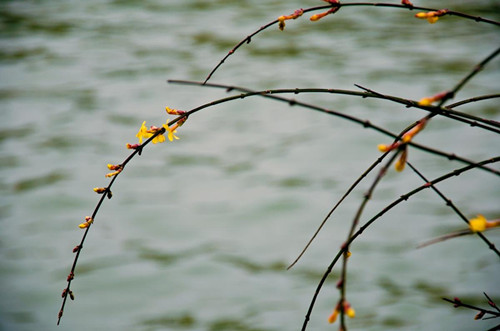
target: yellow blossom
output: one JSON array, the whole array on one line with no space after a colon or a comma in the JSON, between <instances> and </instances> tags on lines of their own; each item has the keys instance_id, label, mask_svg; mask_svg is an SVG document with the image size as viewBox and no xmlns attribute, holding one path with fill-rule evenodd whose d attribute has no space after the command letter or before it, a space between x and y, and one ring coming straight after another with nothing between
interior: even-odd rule
<instances>
[{"instance_id":1,"label":"yellow blossom","mask_svg":"<svg viewBox=\"0 0 500 331\"><path fill-rule=\"evenodd\" d=\"M485 230L487 226L487 221L485 217L482 215L480 214L476 216L478 217L469 220L469 227L472 232L481 232Z\"/></svg>"},{"instance_id":2,"label":"yellow blossom","mask_svg":"<svg viewBox=\"0 0 500 331\"><path fill-rule=\"evenodd\" d=\"M322 13L315 14L310 17L310 21L316 21L330 14L332 14L338 11L340 7L333 7L327 11ZM328 0L327 2L329 2Z\"/></svg>"},{"instance_id":3,"label":"yellow blossom","mask_svg":"<svg viewBox=\"0 0 500 331\"><path fill-rule=\"evenodd\" d=\"M159 134L153 138L152 142L153 144L160 143L164 142L165 140L165 138L163 134L161 134L163 133Z\"/></svg>"},{"instance_id":4,"label":"yellow blossom","mask_svg":"<svg viewBox=\"0 0 500 331\"><path fill-rule=\"evenodd\" d=\"M431 17L427 17L428 22L431 24L433 24L438 21L439 17L435 16L429 16Z\"/></svg>"},{"instance_id":5,"label":"yellow blossom","mask_svg":"<svg viewBox=\"0 0 500 331\"><path fill-rule=\"evenodd\" d=\"M185 111L183 111L166 107L166 112L171 115L181 115L185 114Z\"/></svg>"},{"instance_id":6,"label":"yellow blossom","mask_svg":"<svg viewBox=\"0 0 500 331\"><path fill-rule=\"evenodd\" d=\"M401 145L399 142L396 142L390 145L380 144L376 147L380 150L379 151L384 153L390 151L391 151L397 148Z\"/></svg>"},{"instance_id":7,"label":"yellow blossom","mask_svg":"<svg viewBox=\"0 0 500 331\"><path fill-rule=\"evenodd\" d=\"M145 126L145 122L143 122L143 126L140 130L138 134L145 138L151 138L154 134L155 136L152 140L153 145L154 144L161 143L165 141L165 137L163 136L163 132L158 133L158 131L163 130L162 129L155 126L151 126L148 130ZM142 143L142 140L139 136L139 138ZM144 128L146 129L144 132Z\"/></svg>"},{"instance_id":8,"label":"yellow blossom","mask_svg":"<svg viewBox=\"0 0 500 331\"><path fill-rule=\"evenodd\" d=\"M446 9L442 9L437 11L421 12L418 13L414 16L420 19L427 19L429 23L434 24L439 18L440 17L445 15L449 11Z\"/></svg>"},{"instance_id":9,"label":"yellow blossom","mask_svg":"<svg viewBox=\"0 0 500 331\"><path fill-rule=\"evenodd\" d=\"M348 317L350 318L354 318L355 316L355 311L352 307L348 306L350 307L345 311L347 312L345 312Z\"/></svg>"},{"instance_id":10,"label":"yellow blossom","mask_svg":"<svg viewBox=\"0 0 500 331\"><path fill-rule=\"evenodd\" d=\"M79 227L82 229L84 229L88 227L93 223L93 219L91 217L87 216L85 218L86 221L83 223L79 224Z\"/></svg>"},{"instance_id":11,"label":"yellow blossom","mask_svg":"<svg viewBox=\"0 0 500 331\"><path fill-rule=\"evenodd\" d=\"M343 308L343 312L350 318L354 318L355 316L355 311L351 306L349 302L345 301L344 302L342 306ZM331 315L329 316L328 321L330 324L334 323L337 319L339 312L340 314L341 306L339 301L335 307Z\"/></svg>"},{"instance_id":12,"label":"yellow blossom","mask_svg":"<svg viewBox=\"0 0 500 331\"><path fill-rule=\"evenodd\" d=\"M377 146L380 152L385 152L389 151L390 146L385 144L380 144Z\"/></svg>"},{"instance_id":13,"label":"yellow blossom","mask_svg":"<svg viewBox=\"0 0 500 331\"><path fill-rule=\"evenodd\" d=\"M350 318L354 318L355 316L355 311L352 307L349 302L345 301L344 302L343 309L345 314Z\"/></svg>"},{"instance_id":14,"label":"yellow blossom","mask_svg":"<svg viewBox=\"0 0 500 331\"><path fill-rule=\"evenodd\" d=\"M395 166L395 170L399 172L403 171L405 167L406 161L403 157L404 154L402 154L402 156L396 161Z\"/></svg>"},{"instance_id":15,"label":"yellow blossom","mask_svg":"<svg viewBox=\"0 0 500 331\"><path fill-rule=\"evenodd\" d=\"M500 226L500 221L499 219L490 221L486 221L488 220L482 215L480 214L475 218L469 220L469 227L472 232L481 232L489 228L492 228Z\"/></svg>"},{"instance_id":16,"label":"yellow blossom","mask_svg":"<svg viewBox=\"0 0 500 331\"><path fill-rule=\"evenodd\" d=\"M421 106L429 106L434 102L442 100L444 98L449 96L449 92L447 91L443 92L441 92L437 94L430 97L425 97L421 99L418 103Z\"/></svg>"},{"instance_id":17,"label":"yellow blossom","mask_svg":"<svg viewBox=\"0 0 500 331\"><path fill-rule=\"evenodd\" d=\"M148 130L146 126L145 127L146 121L144 121L141 126L139 131L136 135L136 137L139 139L139 143L142 143L143 138L147 139L151 137L152 135Z\"/></svg>"},{"instance_id":18,"label":"yellow blossom","mask_svg":"<svg viewBox=\"0 0 500 331\"><path fill-rule=\"evenodd\" d=\"M103 194L106 190L106 188L104 187L96 187L92 190L95 190L93 191L99 194Z\"/></svg>"},{"instance_id":19,"label":"yellow blossom","mask_svg":"<svg viewBox=\"0 0 500 331\"><path fill-rule=\"evenodd\" d=\"M173 141L175 139L181 139L175 135L176 131L177 128L185 122L183 120L182 123L180 121L171 127L168 124L168 118L166 122L163 126L168 133L168 137L169 141Z\"/></svg>"},{"instance_id":20,"label":"yellow blossom","mask_svg":"<svg viewBox=\"0 0 500 331\"><path fill-rule=\"evenodd\" d=\"M419 122L413 128L408 131L403 135L402 140L403 143L407 143L412 140L413 137L423 129L424 129L427 122L427 119L424 118Z\"/></svg>"},{"instance_id":21,"label":"yellow blossom","mask_svg":"<svg viewBox=\"0 0 500 331\"><path fill-rule=\"evenodd\" d=\"M339 306L337 303L337 305L330 316L328 318L328 322L331 324L335 322L338 316L339 312Z\"/></svg>"},{"instance_id":22,"label":"yellow blossom","mask_svg":"<svg viewBox=\"0 0 500 331\"><path fill-rule=\"evenodd\" d=\"M290 15L283 15L278 17L279 27L279 29L283 31L285 27L285 20L296 19L301 16L302 16L303 12L303 9L299 9L295 11Z\"/></svg>"},{"instance_id":23,"label":"yellow blossom","mask_svg":"<svg viewBox=\"0 0 500 331\"><path fill-rule=\"evenodd\" d=\"M418 103L420 106L430 106L432 104L433 100L430 98L426 97L421 99L420 100Z\"/></svg>"},{"instance_id":24,"label":"yellow blossom","mask_svg":"<svg viewBox=\"0 0 500 331\"><path fill-rule=\"evenodd\" d=\"M115 176L121 172L123 170L121 169L107 174L104 176L109 178Z\"/></svg>"},{"instance_id":25,"label":"yellow blossom","mask_svg":"<svg viewBox=\"0 0 500 331\"><path fill-rule=\"evenodd\" d=\"M122 166L120 165L107 164L108 169L111 170L118 170L122 168Z\"/></svg>"}]
</instances>

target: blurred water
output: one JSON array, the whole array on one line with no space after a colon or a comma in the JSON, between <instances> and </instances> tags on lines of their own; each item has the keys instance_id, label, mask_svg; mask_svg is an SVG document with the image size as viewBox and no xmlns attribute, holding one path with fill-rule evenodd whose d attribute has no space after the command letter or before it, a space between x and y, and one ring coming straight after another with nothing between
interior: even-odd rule
<instances>
[{"instance_id":1,"label":"blurred water","mask_svg":"<svg viewBox=\"0 0 500 331\"><path fill-rule=\"evenodd\" d=\"M345 237L351 219L371 178L348 198L295 269L285 271L336 200L379 155L375 145L390 139L346 121L268 100L249 98L208 109L194 116L178 131L181 141L148 147L141 157L133 160L114 186L114 199L105 202L85 244L73 284L76 300L68 304L59 330L299 330L319 279ZM92 211L98 198L91 188L106 185L106 163L119 163L129 154L123 145L135 142L135 134L142 121L158 125L165 122L164 105L185 110L227 95L225 91L165 84L171 78L201 80L233 45L263 24L297 9L324 4L318 1L180 1L53 1L1 1L0 58L0 188L3 194L0 203L0 330L53 330L73 256L71 250L82 237L77 225ZM434 25L412 18L413 13L394 9L344 8L336 15L312 24L306 17L288 23L283 33L273 26L232 55L214 76L213 81L261 89L291 87L324 87L354 89L354 83L382 92L415 99L451 88L476 64L496 48L500 40L498 28L447 16ZM423 240L464 227L460 220L431 191L419 194L386 215L353 244L349 267L348 296L358 315L348 323L352 330L464 330L494 326L494 322L474 321L471 311L453 309L440 298L458 296L484 306L482 291L500 299L498 258L477 238L462 238L419 250L414 247ZM444 119L434 119L416 140L478 161L498 154L500 150L495 135ZM330 95L294 95L295 98L345 112L398 131L424 114L382 101ZM474 170L439 186L470 218L478 213L498 218L499 185L491 174ZM400 195L421 184L409 170L397 175L391 170L369 204L363 222ZM499 3L492 1L416 1L418 5L439 6L499 20ZM457 99L498 92L499 62L497 58L458 95ZM321 292L309 326L311 330L331 329L325 321L338 298L334 276ZM430 179L462 166L412 149L409 158ZM500 121L497 100L462 106L462 110ZM498 232L487 235L498 244Z\"/></svg>"}]
</instances>

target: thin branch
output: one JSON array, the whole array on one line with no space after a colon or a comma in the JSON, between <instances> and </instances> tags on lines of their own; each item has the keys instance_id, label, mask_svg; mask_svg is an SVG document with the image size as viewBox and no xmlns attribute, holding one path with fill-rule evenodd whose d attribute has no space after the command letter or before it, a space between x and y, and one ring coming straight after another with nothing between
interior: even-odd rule
<instances>
[{"instance_id":1,"label":"thin branch","mask_svg":"<svg viewBox=\"0 0 500 331\"><path fill-rule=\"evenodd\" d=\"M366 169L361 176L360 175L352 185L349 188L328 213L307 243L303 249L293 262L287 267L287 270L291 269L300 259L309 247L323 227L327 221L332 215L333 213L344 200L353 190L372 170L386 157L388 153L385 153L381 156Z\"/></svg>"},{"instance_id":2,"label":"thin branch","mask_svg":"<svg viewBox=\"0 0 500 331\"><path fill-rule=\"evenodd\" d=\"M474 67L471 72L462 79L450 92L450 98L454 96L468 81L483 69L485 65L493 59L499 54L500 54L500 47L499 47L483 60Z\"/></svg>"},{"instance_id":3,"label":"thin branch","mask_svg":"<svg viewBox=\"0 0 500 331\"><path fill-rule=\"evenodd\" d=\"M401 4L381 3L361 3L340 3L323 6L319 6L303 9L303 13L331 8L334 7L354 7L365 6L386 7L410 10L435 11L438 9L423 7L409 6ZM226 61L229 56L233 55L236 51L238 49L246 43L246 44L250 43L253 37L261 32L278 23L279 19L276 19L262 26L258 29L244 38L233 47L219 62L210 72L203 83L207 83L222 64ZM446 14L447 15L460 17L478 22L482 22L498 26L500 26L500 22L455 11L448 10Z\"/></svg>"},{"instance_id":4,"label":"thin branch","mask_svg":"<svg viewBox=\"0 0 500 331\"><path fill-rule=\"evenodd\" d=\"M246 88L219 84L214 84L208 83L204 85L200 82L177 80L169 80L168 82L170 83L205 86L210 87L223 88L229 91L235 90L247 92L239 95L217 100L216 102L220 103L230 101L236 99L243 99L252 96L259 96L287 103L292 106L295 105L336 116L361 125L365 128L370 128L393 138L399 138L403 134L397 135L381 127L375 125L367 120L363 120L353 116L307 103L274 95L270 95L268 92L273 90L254 91ZM450 160L456 160L468 164L474 164L474 161L468 160L453 153L447 153L411 141L407 144L416 148L430 153L436 155L444 157ZM492 168L480 166L480 168L498 176L500 176L500 172L497 170ZM212 102L193 109L193 112L197 111L212 105ZM296 89L288 89L289 93L296 93ZM359 94L361 92L351 91ZM347 90L338 90L342 92Z\"/></svg>"},{"instance_id":5,"label":"thin branch","mask_svg":"<svg viewBox=\"0 0 500 331\"><path fill-rule=\"evenodd\" d=\"M346 241L342 246L345 250L344 254L342 255L343 259L340 280L340 301L341 305L340 314L340 318L341 328L346 331L345 320L345 313L342 303L346 302L346 294L347 272L347 264L348 258L347 253L349 250L349 240L352 236L358 225L363 212L365 207L370 199L375 189L387 172L387 171L394 161L399 154L403 152L402 150L398 150L398 152L392 154L390 158L379 171L375 179L367 191L364 195L361 203L357 210L352 222ZM387 152L383 154L386 155L391 152Z\"/></svg>"},{"instance_id":6,"label":"thin branch","mask_svg":"<svg viewBox=\"0 0 500 331\"><path fill-rule=\"evenodd\" d=\"M500 94L488 94L490 95L486 95L478 96L459 101L452 104L447 105L446 108L455 108L459 106L473 102L474 102L491 99L496 98L500 98ZM495 121L495 123L499 123L497 122Z\"/></svg>"}]
</instances>

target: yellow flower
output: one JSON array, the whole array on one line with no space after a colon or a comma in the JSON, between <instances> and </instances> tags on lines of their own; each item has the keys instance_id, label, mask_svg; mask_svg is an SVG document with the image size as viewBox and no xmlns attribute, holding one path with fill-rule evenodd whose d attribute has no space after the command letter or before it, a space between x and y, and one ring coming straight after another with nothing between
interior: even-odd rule
<instances>
[{"instance_id":1,"label":"yellow flower","mask_svg":"<svg viewBox=\"0 0 500 331\"><path fill-rule=\"evenodd\" d=\"M428 22L431 24L433 24L438 21L439 17L437 16L429 16L431 17L427 17Z\"/></svg>"},{"instance_id":2,"label":"yellow flower","mask_svg":"<svg viewBox=\"0 0 500 331\"><path fill-rule=\"evenodd\" d=\"M164 132L162 132L158 133L158 131L162 130L162 129L155 126L151 126L146 132L149 136L148 138L152 137L154 134L155 136L152 141L153 144L161 143L165 141Z\"/></svg>"},{"instance_id":3,"label":"yellow flower","mask_svg":"<svg viewBox=\"0 0 500 331\"><path fill-rule=\"evenodd\" d=\"M108 178L115 176L121 172L123 170L121 169L118 170L107 174L104 176Z\"/></svg>"},{"instance_id":4,"label":"yellow flower","mask_svg":"<svg viewBox=\"0 0 500 331\"><path fill-rule=\"evenodd\" d=\"M351 306L349 302L345 301L344 300L343 307L343 312L350 318L354 318L355 316L355 311ZM335 307L331 315L329 316L328 321L331 324L335 322L337 318L340 311L341 306L339 301Z\"/></svg>"},{"instance_id":5,"label":"yellow flower","mask_svg":"<svg viewBox=\"0 0 500 331\"><path fill-rule=\"evenodd\" d=\"M282 32L283 31L285 27L285 20L293 19L297 19L298 17L302 16L303 13L303 9L299 9L295 11L290 15L283 15L279 17L278 16L279 28Z\"/></svg>"},{"instance_id":6,"label":"yellow flower","mask_svg":"<svg viewBox=\"0 0 500 331\"><path fill-rule=\"evenodd\" d=\"M442 9L437 11L421 12L416 14L415 17L419 18L420 19L427 19L429 23L434 24L439 18L440 17L445 15L449 11L446 9Z\"/></svg>"},{"instance_id":7,"label":"yellow flower","mask_svg":"<svg viewBox=\"0 0 500 331\"><path fill-rule=\"evenodd\" d=\"M281 16L278 18L279 24L278 26L281 31L283 31L285 27L285 16Z\"/></svg>"},{"instance_id":8,"label":"yellow flower","mask_svg":"<svg viewBox=\"0 0 500 331\"><path fill-rule=\"evenodd\" d=\"M354 318L355 316L355 311L351 306L349 302L345 301L343 307L343 309L346 315L350 318Z\"/></svg>"},{"instance_id":9,"label":"yellow flower","mask_svg":"<svg viewBox=\"0 0 500 331\"><path fill-rule=\"evenodd\" d=\"M87 216L85 218L86 221L85 222L80 224L79 227L82 229L84 229L88 227L93 223L93 219L91 217Z\"/></svg>"},{"instance_id":10,"label":"yellow flower","mask_svg":"<svg viewBox=\"0 0 500 331\"><path fill-rule=\"evenodd\" d=\"M380 150L379 151L384 153L390 151L391 151L399 147L400 145L399 141L394 143L390 145L380 144L376 147Z\"/></svg>"},{"instance_id":11,"label":"yellow flower","mask_svg":"<svg viewBox=\"0 0 500 331\"><path fill-rule=\"evenodd\" d=\"M92 190L95 190L93 191L99 194L103 194L106 190L106 188L104 187L96 187Z\"/></svg>"},{"instance_id":12,"label":"yellow flower","mask_svg":"<svg viewBox=\"0 0 500 331\"><path fill-rule=\"evenodd\" d=\"M415 135L421 131L423 129L424 129L427 122L427 121L426 117L417 123L413 128L408 131L403 135L402 140L403 143L407 143L411 141Z\"/></svg>"},{"instance_id":13,"label":"yellow flower","mask_svg":"<svg viewBox=\"0 0 500 331\"><path fill-rule=\"evenodd\" d=\"M166 122L163 126L168 133L168 138L171 142L175 139L181 139L175 135L176 131L177 128L181 125L180 121L173 125L172 128L168 125L168 118ZM184 123L184 121L181 122Z\"/></svg>"},{"instance_id":14,"label":"yellow flower","mask_svg":"<svg viewBox=\"0 0 500 331\"><path fill-rule=\"evenodd\" d=\"M339 305L337 304L331 315L328 318L328 322L331 324L335 322L338 316L339 312Z\"/></svg>"},{"instance_id":15,"label":"yellow flower","mask_svg":"<svg viewBox=\"0 0 500 331\"><path fill-rule=\"evenodd\" d=\"M479 214L477 217L470 220L469 221L469 227L472 232L480 232L484 231L487 227L487 221L485 217L483 215Z\"/></svg>"},{"instance_id":16,"label":"yellow flower","mask_svg":"<svg viewBox=\"0 0 500 331\"><path fill-rule=\"evenodd\" d=\"M136 136L139 140L139 143L142 143L143 138L147 139L151 137L152 135L148 130L146 126L145 125L146 121L144 121L141 126L139 131L136 135Z\"/></svg>"},{"instance_id":17,"label":"yellow flower","mask_svg":"<svg viewBox=\"0 0 500 331\"><path fill-rule=\"evenodd\" d=\"M348 306L350 307L346 310L346 315L350 318L354 318L355 316L355 311L352 307Z\"/></svg>"},{"instance_id":18,"label":"yellow flower","mask_svg":"<svg viewBox=\"0 0 500 331\"><path fill-rule=\"evenodd\" d=\"M317 14L315 14L310 17L310 21L316 21L330 14L332 14L338 11L340 7L334 7L325 12ZM331 1L326 1L329 2ZM331 3L333 3L332 1Z\"/></svg>"},{"instance_id":19,"label":"yellow flower","mask_svg":"<svg viewBox=\"0 0 500 331\"><path fill-rule=\"evenodd\" d=\"M176 131L177 130L167 130L169 131L168 136L169 141L173 141L175 138L176 140L181 139L175 135Z\"/></svg>"},{"instance_id":20,"label":"yellow flower","mask_svg":"<svg viewBox=\"0 0 500 331\"><path fill-rule=\"evenodd\" d=\"M111 170L118 170L122 168L122 166L120 165L107 164L108 169Z\"/></svg>"},{"instance_id":21,"label":"yellow flower","mask_svg":"<svg viewBox=\"0 0 500 331\"><path fill-rule=\"evenodd\" d=\"M421 99L418 103L421 106L429 106L434 102L439 101L446 97L448 97L449 92L447 91L443 92L441 92L437 94L430 97L426 97Z\"/></svg>"},{"instance_id":22,"label":"yellow flower","mask_svg":"<svg viewBox=\"0 0 500 331\"><path fill-rule=\"evenodd\" d=\"M500 221L499 219L491 221L487 221L487 220L483 215L479 214L476 218L469 220L469 227L472 232L481 232L489 228L492 228L500 226Z\"/></svg>"},{"instance_id":23,"label":"yellow flower","mask_svg":"<svg viewBox=\"0 0 500 331\"><path fill-rule=\"evenodd\" d=\"M376 147L378 147L379 151L384 153L388 151L389 151L390 146L389 145L381 144L380 144Z\"/></svg>"},{"instance_id":24,"label":"yellow flower","mask_svg":"<svg viewBox=\"0 0 500 331\"><path fill-rule=\"evenodd\" d=\"M426 97L421 99L420 100L418 103L420 106L430 106L432 104L433 100L430 98Z\"/></svg>"},{"instance_id":25,"label":"yellow flower","mask_svg":"<svg viewBox=\"0 0 500 331\"><path fill-rule=\"evenodd\" d=\"M165 136L163 134L159 134L153 138L152 142L153 144L160 143L164 142L165 140Z\"/></svg>"},{"instance_id":26,"label":"yellow flower","mask_svg":"<svg viewBox=\"0 0 500 331\"><path fill-rule=\"evenodd\" d=\"M405 155L404 151L400 158L396 161L395 166L395 170L399 172L403 171L405 167L406 161L406 156L404 159L403 156Z\"/></svg>"},{"instance_id":27,"label":"yellow flower","mask_svg":"<svg viewBox=\"0 0 500 331\"><path fill-rule=\"evenodd\" d=\"M183 111L166 107L166 112L171 115L181 115L185 114L185 111Z\"/></svg>"}]
</instances>

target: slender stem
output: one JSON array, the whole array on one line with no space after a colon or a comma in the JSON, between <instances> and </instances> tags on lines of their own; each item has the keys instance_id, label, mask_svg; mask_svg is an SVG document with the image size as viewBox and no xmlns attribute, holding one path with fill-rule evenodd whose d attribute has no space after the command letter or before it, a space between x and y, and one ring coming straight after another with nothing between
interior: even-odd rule
<instances>
[{"instance_id":1,"label":"slender stem","mask_svg":"<svg viewBox=\"0 0 500 331\"><path fill-rule=\"evenodd\" d=\"M309 247L323 227L327 221L332 215L333 213L344 200L365 177L388 155L385 153L374 162L364 171L362 175L357 178L356 180L349 188L328 213L307 243L306 245L297 257L287 268L287 270L293 267L300 259Z\"/></svg>"},{"instance_id":2,"label":"slender stem","mask_svg":"<svg viewBox=\"0 0 500 331\"><path fill-rule=\"evenodd\" d=\"M384 176L391 165L402 150L400 150L396 153L392 153L391 157L380 170L378 174L368 190L367 190L351 224L351 227L348 234L346 241L343 245L344 250L340 281L340 300L341 304L340 315L340 321L342 330L347 330L345 323L345 312L343 308L344 307L342 303L346 302L346 295L347 273L347 266L349 246L349 240L352 236L357 227L358 224L365 207L370 199L374 191L378 184ZM387 152L383 154L386 155L391 152Z\"/></svg>"},{"instance_id":3,"label":"slender stem","mask_svg":"<svg viewBox=\"0 0 500 331\"><path fill-rule=\"evenodd\" d=\"M483 69L485 65L493 59L499 54L500 54L500 47L499 47L483 60L474 67L471 72L467 75L459 82L457 84L451 91L450 96L450 98L454 96L465 84Z\"/></svg>"},{"instance_id":4,"label":"slender stem","mask_svg":"<svg viewBox=\"0 0 500 331\"><path fill-rule=\"evenodd\" d=\"M494 311L485 309L471 305L460 302L458 303L457 301L448 299L446 298L442 298L443 300L453 304L456 305L458 306L456 307L462 307L482 312L486 314L491 314L491 315L496 317L500 317L500 313L498 311Z\"/></svg>"},{"instance_id":5,"label":"slender stem","mask_svg":"<svg viewBox=\"0 0 500 331\"><path fill-rule=\"evenodd\" d=\"M455 108L459 106L473 102L496 98L500 98L500 94L488 94L490 95L485 95L473 97L468 99L462 100L446 106L447 110L449 108ZM493 122L497 123L499 122L495 121Z\"/></svg>"}]
</instances>

